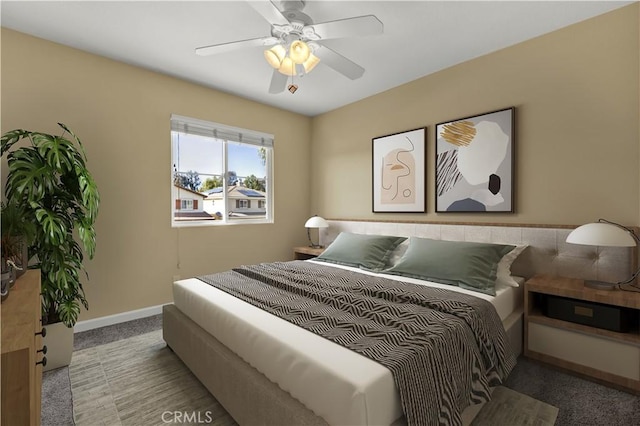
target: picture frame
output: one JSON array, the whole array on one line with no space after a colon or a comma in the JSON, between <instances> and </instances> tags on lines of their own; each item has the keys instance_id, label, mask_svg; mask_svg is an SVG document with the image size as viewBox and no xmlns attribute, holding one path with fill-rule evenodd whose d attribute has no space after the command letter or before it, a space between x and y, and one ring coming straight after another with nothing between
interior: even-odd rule
<instances>
[{"instance_id":1,"label":"picture frame","mask_svg":"<svg viewBox=\"0 0 640 426\"><path fill-rule=\"evenodd\" d=\"M390 213L412 213L426 211L426 148L427 126L380 137L372 138L372 212L377 213L383 212Z\"/></svg>"},{"instance_id":2,"label":"picture frame","mask_svg":"<svg viewBox=\"0 0 640 426\"><path fill-rule=\"evenodd\" d=\"M435 213L493 213L497 212L514 213L515 184L514 179L515 139L515 107L511 107L437 124L435 128Z\"/></svg>"}]
</instances>

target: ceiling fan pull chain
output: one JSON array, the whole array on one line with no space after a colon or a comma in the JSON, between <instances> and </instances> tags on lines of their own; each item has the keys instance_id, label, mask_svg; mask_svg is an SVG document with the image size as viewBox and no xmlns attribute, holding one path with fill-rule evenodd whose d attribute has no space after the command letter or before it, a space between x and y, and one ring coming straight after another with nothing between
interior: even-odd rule
<instances>
[{"instance_id":1,"label":"ceiling fan pull chain","mask_svg":"<svg viewBox=\"0 0 640 426\"><path fill-rule=\"evenodd\" d=\"M294 82L295 68L295 64L292 60L291 64L292 64L291 83L288 87L288 89L291 94L295 94L296 90L297 92L298 87Z\"/></svg>"}]
</instances>

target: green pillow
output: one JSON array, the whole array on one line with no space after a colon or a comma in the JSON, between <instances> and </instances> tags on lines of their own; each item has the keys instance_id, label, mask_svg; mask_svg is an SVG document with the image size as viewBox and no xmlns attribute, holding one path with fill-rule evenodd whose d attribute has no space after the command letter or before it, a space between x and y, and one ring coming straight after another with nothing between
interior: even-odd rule
<instances>
[{"instance_id":1,"label":"green pillow","mask_svg":"<svg viewBox=\"0 0 640 426\"><path fill-rule=\"evenodd\" d=\"M406 239L405 237L356 234L341 232L338 236L321 255L315 258L316 260L343 265L350 266L372 271L379 271L385 268L388 259L396 247Z\"/></svg>"},{"instance_id":2,"label":"green pillow","mask_svg":"<svg viewBox=\"0 0 640 426\"><path fill-rule=\"evenodd\" d=\"M485 243L466 242L437 240L412 237L406 252L396 265L384 271L386 273L408 277L417 278L452 285L486 294L495 295L495 284L498 265L503 256L513 250L515 246Z\"/></svg>"}]
</instances>

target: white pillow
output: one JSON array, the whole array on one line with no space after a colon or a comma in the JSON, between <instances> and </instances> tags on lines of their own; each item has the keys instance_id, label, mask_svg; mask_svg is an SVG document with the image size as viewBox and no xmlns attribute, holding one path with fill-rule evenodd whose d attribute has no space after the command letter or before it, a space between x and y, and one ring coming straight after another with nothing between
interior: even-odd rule
<instances>
[{"instance_id":1,"label":"white pillow","mask_svg":"<svg viewBox=\"0 0 640 426\"><path fill-rule=\"evenodd\" d=\"M497 268L496 279L496 284L500 284L512 287L519 287L519 284L514 278L511 274L511 266L514 261L528 246L526 245L517 245L516 247L504 256L502 258L498 264Z\"/></svg>"}]
</instances>

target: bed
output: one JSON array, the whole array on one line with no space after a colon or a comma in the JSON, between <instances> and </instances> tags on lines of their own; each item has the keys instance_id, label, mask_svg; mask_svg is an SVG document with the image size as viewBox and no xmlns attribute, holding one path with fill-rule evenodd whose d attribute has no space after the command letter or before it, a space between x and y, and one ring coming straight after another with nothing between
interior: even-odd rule
<instances>
[{"instance_id":1,"label":"bed","mask_svg":"<svg viewBox=\"0 0 640 426\"><path fill-rule=\"evenodd\" d=\"M174 282L174 304L164 307L164 337L167 343L240 424L405 424L402 405L390 370L360 354L315 335L198 279ZM501 243L527 248L513 262L510 273L522 280L536 273L581 274L586 278L617 279L611 275L621 274L619 267L631 268L633 256L627 251L621 252L616 249L599 250L596 257L588 248L578 248L563 243L570 229L563 228L387 223L347 221L330 221L331 227L320 237L327 245L344 233L367 235L393 235L437 240L496 244ZM502 286L492 295L456 288L456 292L472 294L493 304L500 320L513 355L518 356L522 346L522 287ZM325 262L318 267L341 269L371 277L382 276L386 279L451 289L450 285L433 282L427 285L423 279L391 275L386 271L364 271L360 268ZM478 403L467 408L452 423L469 423L480 407ZM404 255L399 244L387 261L389 265L397 264Z\"/></svg>"}]
</instances>

